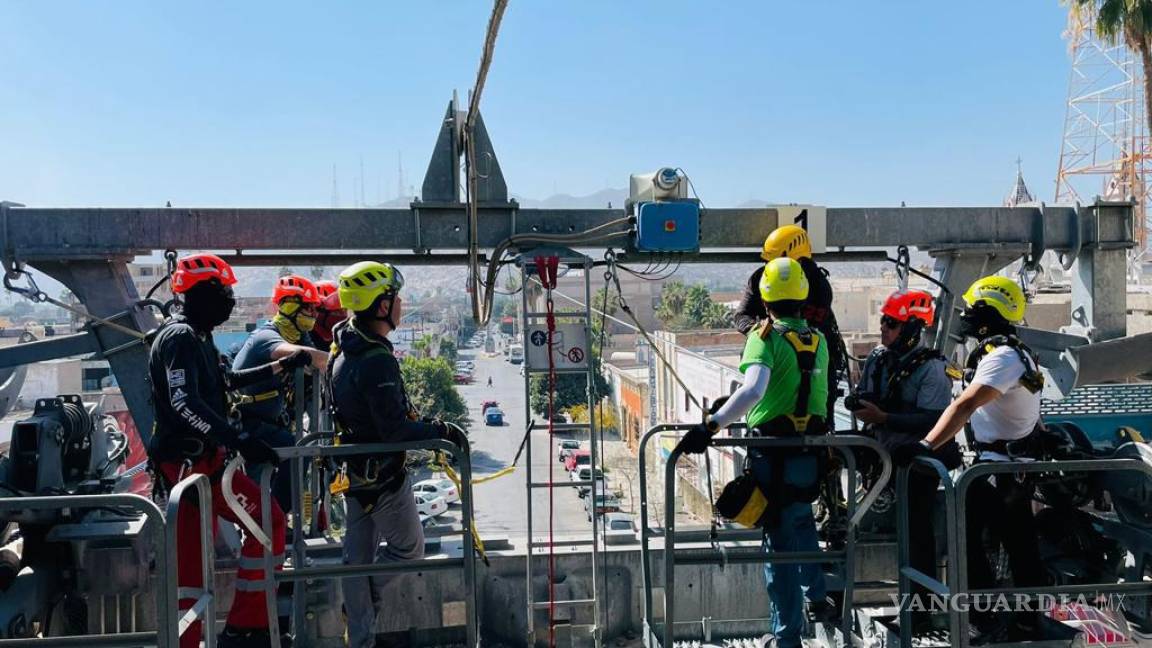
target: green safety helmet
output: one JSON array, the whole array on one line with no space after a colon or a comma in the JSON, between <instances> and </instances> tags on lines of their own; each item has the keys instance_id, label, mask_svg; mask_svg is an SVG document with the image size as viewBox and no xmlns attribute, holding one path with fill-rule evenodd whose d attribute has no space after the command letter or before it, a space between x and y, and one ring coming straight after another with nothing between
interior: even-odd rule
<instances>
[{"instance_id":1,"label":"green safety helmet","mask_svg":"<svg viewBox=\"0 0 1152 648\"><path fill-rule=\"evenodd\" d=\"M759 285L760 295L763 301L767 303L790 300L795 301L803 301L807 299L809 291L809 284L801 266L796 260L786 257L781 257L768 262L765 266Z\"/></svg>"},{"instance_id":2,"label":"green safety helmet","mask_svg":"<svg viewBox=\"0 0 1152 648\"><path fill-rule=\"evenodd\" d=\"M394 298L404 286L404 278L400 271L391 264L374 261L362 261L350 266L340 273L338 279L338 296L341 307L356 312L366 311L382 296L389 299Z\"/></svg>"}]
</instances>

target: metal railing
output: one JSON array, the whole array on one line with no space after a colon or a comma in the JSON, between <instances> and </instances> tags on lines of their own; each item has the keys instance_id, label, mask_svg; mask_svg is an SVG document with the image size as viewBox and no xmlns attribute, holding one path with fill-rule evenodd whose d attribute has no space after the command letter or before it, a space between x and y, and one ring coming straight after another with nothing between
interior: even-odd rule
<instances>
[{"instance_id":1,"label":"metal railing","mask_svg":"<svg viewBox=\"0 0 1152 648\"><path fill-rule=\"evenodd\" d=\"M451 453L459 458L462 535L462 554L460 558L421 559L363 565L338 565L319 567L306 567L306 549L302 543L295 543L291 568L276 571L271 548L271 469L261 472L261 504L265 512L258 538L264 548L264 581L268 583L269 633L278 646L279 624L275 613L277 583L281 582L364 577L380 574L436 570L462 569L466 607L466 630L467 646L478 646L478 619L474 538L471 532L474 517L470 449L466 446L461 448L445 440L436 439L415 442L359 444L332 446L299 445L295 447L276 449L281 459L292 462L294 475L300 475L302 461L319 457L332 458L416 450L437 450ZM297 586L293 593L293 608L298 632L302 626L299 617L304 609L306 588ZM303 437L299 443L306 444L328 437L324 432ZM234 497L228 503L235 511L238 505ZM229 467L233 468L239 463L234 461Z\"/></svg>"},{"instance_id":2,"label":"metal railing","mask_svg":"<svg viewBox=\"0 0 1152 648\"><path fill-rule=\"evenodd\" d=\"M1079 473L1117 471L1137 471L1152 479L1152 465L1138 459L1106 459L1022 462L990 462L977 464L963 471L955 482L941 462L929 457L917 457L911 465L898 471L897 477L898 525L898 588L901 604L899 608L900 648L911 648L911 608L902 602L908 601L913 581L948 602L949 630L951 645L958 648L967 648L969 644L969 606L953 604L953 600L970 599L974 596L1036 597L1044 595L1105 594L1125 594L1152 595L1152 582L1138 582L973 589L968 587L967 516L960 514L967 502L968 491L973 483L993 475L1016 475L1028 473ZM907 502L909 469L936 473L944 488L948 561L946 572L947 584L910 566L909 523Z\"/></svg>"},{"instance_id":3,"label":"metal railing","mask_svg":"<svg viewBox=\"0 0 1152 648\"><path fill-rule=\"evenodd\" d=\"M179 482L171 491L166 511L173 524L165 525L165 515L150 499L134 494L62 495L0 498L0 511L85 509L111 507L127 508L144 513L153 539L160 596L156 596L157 631L146 632L0 640L0 646L23 646L85 648L92 646L137 647L143 645L177 646L181 635L198 619L208 620L204 634L207 648L214 646L214 614L212 544L211 492L208 480L204 475L192 475ZM182 615L178 610L177 525L179 507L188 488L195 489L200 510L200 526L204 588L193 607Z\"/></svg>"},{"instance_id":4,"label":"metal railing","mask_svg":"<svg viewBox=\"0 0 1152 648\"><path fill-rule=\"evenodd\" d=\"M844 550L807 552L767 552L762 549L730 553L714 546L711 550L693 549L680 564L698 564L721 565L729 563L842 563L844 571L841 627L846 644L852 636L852 605L855 580L855 528L889 481L892 471L889 455L875 439L854 435L823 435L791 437L713 437L711 447L736 447L789 449L823 447L836 449L844 457L848 480L848 528ZM666 432L687 430L693 426L686 424L662 424L651 428L642 438L639 445L639 473L641 497L641 561L644 589L644 636L646 645L671 648L677 623L674 618L676 549L675 544L678 539L699 541L700 533L677 534L675 530L675 508L676 464L682 453L678 448L671 451L665 465L664 520L664 601L662 638L657 633L654 617L652 565L650 542L655 533L649 526L646 463L646 446L651 438ZM858 504L855 499L857 475L853 448L865 448L877 453L881 463L881 475ZM748 539L748 529L721 529L716 536L716 541ZM739 429L744 426L732 426L728 429ZM739 620L719 620L714 623Z\"/></svg>"}]
</instances>

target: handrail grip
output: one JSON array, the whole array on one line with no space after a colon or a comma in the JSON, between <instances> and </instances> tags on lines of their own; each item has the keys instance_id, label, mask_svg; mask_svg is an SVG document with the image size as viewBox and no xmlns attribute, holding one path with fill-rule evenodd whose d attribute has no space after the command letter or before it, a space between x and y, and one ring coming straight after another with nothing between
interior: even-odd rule
<instances>
[{"instance_id":1,"label":"handrail grip","mask_svg":"<svg viewBox=\"0 0 1152 648\"><path fill-rule=\"evenodd\" d=\"M786 437L713 437L710 445L722 447L786 447L790 448L819 447L835 448L845 456L849 473L850 489L853 494L849 502L850 514L848 522L849 544L844 562L846 574L846 596L851 590L851 581L854 577L854 530L889 481L892 471L891 457L876 440L858 435L846 434L839 434ZM646 460L646 449L649 439L663 432L690 429L692 424L659 424L649 429L641 439L638 451L639 474L641 494L641 557L644 587L644 629L646 640L654 635L651 624L653 616L650 550L651 529L648 523ZM682 453L677 447L669 453L665 466L665 500L664 563L665 567L664 628L663 645L671 646L673 629L675 548L674 497L676 463ZM849 449L855 447L867 448L875 452L880 459L882 468L880 477L857 506L855 499L855 457ZM850 630L850 616L846 613L842 618L845 634ZM745 425L732 425L729 429L745 428Z\"/></svg>"},{"instance_id":2,"label":"handrail grip","mask_svg":"<svg viewBox=\"0 0 1152 648\"><path fill-rule=\"evenodd\" d=\"M467 642L469 647L475 647L478 643L474 536L469 532L474 518L470 445L466 435L460 434L461 446L442 439L431 439L398 443L373 443L332 446L302 446L276 448L280 461L291 461L313 457L341 457L412 450L439 450L449 452L458 457L461 486L461 521L465 531L462 535L464 583L468 608L466 623ZM325 568L309 568L294 564L290 574L283 578L276 573L271 556L271 543L264 544L265 568L264 579L269 585L267 597L269 604L269 631L278 630L278 623L274 616L276 583L286 580L295 580L312 577L314 569L316 578L339 578L324 573ZM271 535L270 496L272 470L266 470L261 473L261 491L265 514L260 535L267 539ZM426 564L414 564L388 571L416 571L429 568ZM310 442L323 433L314 433L301 438L300 443ZM273 641L278 641L278 636L273 632L269 632ZM226 497L231 490L225 490ZM303 591L297 587L296 593Z\"/></svg>"},{"instance_id":3,"label":"handrail grip","mask_svg":"<svg viewBox=\"0 0 1152 648\"><path fill-rule=\"evenodd\" d=\"M169 601L172 609L177 610L176 635L180 638L197 619L203 620L201 633L205 648L213 648L215 644L215 605L213 517L211 499L211 484L205 474L193 473L183 479L170 490L165 512L167 545L179 556L179 510L187 489L194 489L197 498L201 552L202 591L192 609L203 603L201 613L188 618L179 613L178 579L166 580L163 598Z\"/></svg>"}]
</instances>

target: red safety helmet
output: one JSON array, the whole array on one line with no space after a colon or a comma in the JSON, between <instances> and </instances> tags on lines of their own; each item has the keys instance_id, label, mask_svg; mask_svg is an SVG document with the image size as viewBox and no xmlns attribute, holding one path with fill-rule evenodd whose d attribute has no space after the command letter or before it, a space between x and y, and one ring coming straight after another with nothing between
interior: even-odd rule
<instances>
[{"instance_id":1,"label":"red safety helmet","mask_svg":"<svg viewBox=\"0 0 1152 648\"><path fill-rule=\"evenodd\" d=\"M892 293L886 300L881 309L881 314L891 317L901 322L906 322L911 318L918 318L927 326L931 326L934 321L934 299L932 295L922 290L909 290L903 292L899 291Z\"/></svg>"},{"instance_id":2,"label":"red safety helmet","mask_svg":"<svg viewBox=\"0 0 1152 648\"><path fill-rule=\"evenodd\" d=\"M278 305L287 297L298 297L303 304L319 304L321 300L316 286L308 279L298 275L286 275L278 279L272 298L273 303Z\"/></svg>"},{"instance_id":3,"label":"red safety helmet","mask_svg":"<svg viewBox=\"0 0 1152 648\"><path fill-rule=\"evenodd\" d=\"M236 284L237 280L234 272L230 265L214 254L203 253L190 255L180 258L176 262L176 269L172 277L172 289L174 293L184 293L197 284L215 279L225 286L230 286Z\"/></svg>"},{"instance_id":4,"label":"red safety helmet","mask_svg":"<svg viewBox=\"0 0 1152 648\"><path fill-rule=\"evenodd\" d=\"M318 281L314 284L321 302L325 302L328 297L338 291L338 286L336 282L331 280L321 280L323 281Z\"/></svg>"}]
</instances>

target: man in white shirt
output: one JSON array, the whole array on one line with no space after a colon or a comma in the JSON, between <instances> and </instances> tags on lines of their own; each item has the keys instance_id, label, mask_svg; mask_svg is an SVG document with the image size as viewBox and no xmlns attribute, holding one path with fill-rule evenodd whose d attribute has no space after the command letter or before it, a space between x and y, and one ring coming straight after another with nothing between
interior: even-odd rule
<instances>
[{"instance_id":1,"label":"man in white shirt","mask_svg":"<svg viewBox=\"0 0 1152 648\"><path fill-rule=\"evenodd\" d=\"M978 280L962 295L967 307L961 316L961 334L977 339L979 345L968 358L969 384L962 394L949 406L923 440L893 449L893 460L899 464L928 453L951 441L967 422L971 425L979 462L1029 460L1027 446L1040 418L1040 392L1044 382L1034 355L1016 336L1015 325L1024 319L1026 304L1022 289L1010 279L992 275ZM1003 473L973 484L968 492L967 509L968 578L970 589L995 588L997 584L984 540L986 529L999 539L1008 554L1013 584L1018 587L1041 586L1047 582L1039 557L1032 506L1032 484ZM1010 615L972 614L972 623L995 639L1020 640L1035 636L1039 619L1035 612L1023 610Z\"/></svg>"}]
</instances>

